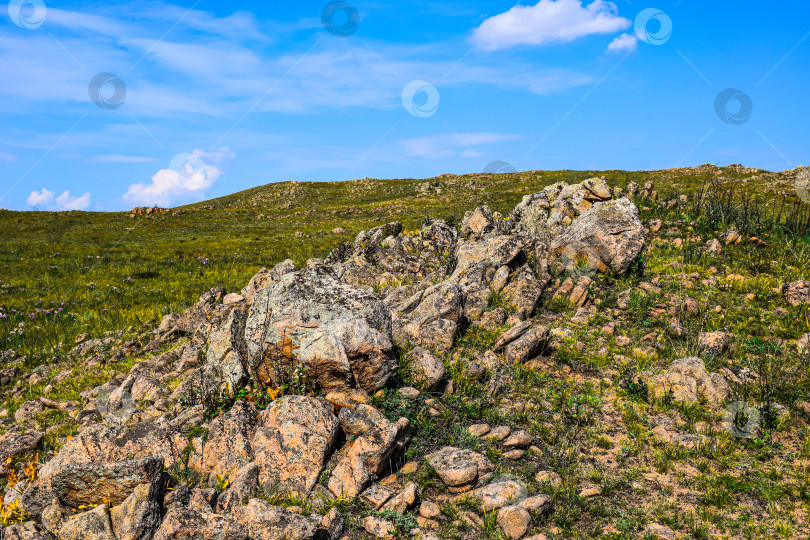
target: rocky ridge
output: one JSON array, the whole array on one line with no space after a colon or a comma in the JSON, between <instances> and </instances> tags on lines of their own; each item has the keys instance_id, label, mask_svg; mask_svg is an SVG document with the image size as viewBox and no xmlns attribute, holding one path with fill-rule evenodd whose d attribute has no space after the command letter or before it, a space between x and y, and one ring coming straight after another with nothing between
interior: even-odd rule
<instances>
[{"instance_id":1,"label":"rocky ridge","mask_svg":"<svg viewBox=\"0 0 810 540\"><path fill-rule=\"evenodd\" d=\"M554 346L556 333L533 318L541 296L558 274L571 276L556 283L555 295L568 300L587 319L589 274L624 274L635 266L648 238L634 202L596 178L575 185L557 184L525 197L507 217L482 206L466 214L458 230L439 220L427 222L418 232L408 232L396 221L359 233L353 242L297 270L290 260L259 271L241 291L228 294L220 286L207 291L186 313L167 315L151 339L129 346L139 356L153 355L134 364L128 374L85 393L86 404L27 402L14 415L20 425L46 407L62 407L81 423L79 431L30 478L22 480L6 494L5 505L17 500L32 521L6 527L3 538L95 538L109 540L164 538L341 538L345 524L336 502L358 497L376 511L361 522L368 535L390 537L396 527L392 517L418 506L418 525L409 529L412 536L435 539L439 504L463 495L481 501L485 512L497 512L497 525L509 539L524 538L536 516L554 511L554 499L546 493L529 493L520 482L494 476L494 464L482 454L460 447L441 447L423 457L445 489L442 500L423 499L416 483L401 484L389 476L412 464L403 458L413 429L408 417L390 418L373 405L373 395L400 384L398 371L407 365L424 390L452 392L453 381L439 356L450 350L470 326L507 328L471 371L497 371L500 365L531 364L543 351ZM695 401L705 394L716 407L731 394L723 375L707 372L700 358L683 358L662 375L641 374L654 389L677 393L678 399ZM470 435L495 441L517 461L535 444L529 433L512 426L470 426ZM0 438L0 455L14 459L40 448L43 434L22 430ZM103 343L94 339L78 345L72 354L91 357ZM294 498L324 514L276 505L280 497ZM805 284L797 284L786 291L792 302L806 302ZM481 517L470 511L458 518L480 529ZM493 308L493 298L510 309ZM401 395L419 391L401 387Z\"/></svg>"}]
</instances>

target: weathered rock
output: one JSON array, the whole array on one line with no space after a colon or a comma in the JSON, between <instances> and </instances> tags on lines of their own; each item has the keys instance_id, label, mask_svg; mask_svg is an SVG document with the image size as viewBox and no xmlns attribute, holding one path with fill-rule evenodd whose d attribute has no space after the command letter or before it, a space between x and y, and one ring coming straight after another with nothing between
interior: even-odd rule
<instances>
[{"instance_id":1,"label":"weathered rock","mask_svg":"<svg viewBox=\"0 0 810 540\"><path fill-rule=\"evenodd\" d=\"M458 493L466 491L472 488L480 481L485 481L494 470L493 464L482 455L469 450L452 447L445 447L435 452L426 456L426 460L436 471L442 481L448 488L451 493Z\"/></svg>"},{"instance_id":2,"label":"weathered rock","mask_svg":"<svg viewBox=\"0 0 810 540\"><path fill-rule=\"evenodd\" d=\"M461 233L465 235L474 235L479 236L493 229L495 224L491 210L488 206L484 205L472 211L465 212L461 226Z\"/></svg>"},{"instance_id":3,"label":"weathered rock","mask_svg":"<svg viewBox=\"0 0 810 540\"><path fill-rule=\"evenodd\" d=\"M391 498L382 506L381 511L385 512L385 511L403 514L415 503L418 492L418 487L416 483L411 482L398 494Z\"/></svg>"},{"instance_id":4,"label":"weathered rock","mask_svg":"<svg viewBox=\"0 0 810 540\"><path fill-rule=\"evenodd\" d=\"M362 521L363 529L369 534L377 538L393 539L395 530L393 523L380 517L372 516L367 516Z\"/></svg>"},{"instance_id":5,"label":"weathered rock","mask_svg":"<svg viewBox=\"0 0 810 540\"><path fill-rule=\"evenodd\" d=\"M810 303L810 281L798 281L789 283L784 286L784 294L787 302L793 306Z\"/></svg>"},{"instance_id":6,"label":"weathered rock","mask_svg":"<svg viewBox=\"0 0 810 540\"><path fill-rule=\"evenodd\" d=\"M502 292L506 302L515 308L515 316L522 320L529 318L535 309L544 289L550 279L550 275L545 275L539 280L535 275L528 264L517 270Z\"/></svg>"},{"instance_id":7,"label":"weathered rock","mask_svg":"<svg viewBox=\"0 0 810 540\"><path fill-rule=\"evenodd\" d=\"M603 272L609 268L618 273L625 273L644 247L646 232L641 222L637 207L626 198L596 203L588 210L574 220L570 227L554 240L551 245L551 250L570 266L586 264L589 268Z\"/></svg>"},{"instance_id":8,"label":"weathered rock","mask_svg":"<svg viewBox=\"0 0 810 540\"><path fill-rule=\"evenodd\" d=\"M380 414L380 421L375 427L357 438L340 458L328 481L328 488L336 496L344 495L350 497L356 496L368 486L372 480L379 476L388 465L391 458L403 450L405 444L410 436L410 422L405 418L401 418L395 423L389 422Z\"/></svg>"},{"instance_id":9,"label":"weathered rock","mask_svg":"<svg viewBox=\"0 0 810 540\"><path fill-rule=\"evenodd\" d=\"M730 340L730 336L726 333L721 331L716 331L714 332L702 332L698 337L698 349L701 354L712 356L716 356L726 351L728 348Z\"/></svg>"},{"instance_id":10,"label":"weathered rock","mask_svg":"<svg viewBox=\"0 0 810 540\"><path fill-rule=\"evenodd\" d=\"M100 505L90 511L84 512L72 517L67 521L63 525L59 532L59 540L117 540L111 523L109 511L105 505Z\"/></svg>"},{"instance_id":11,"label":"weathered rock","mask_svg":"<svg viewBox=\"0 0 810 540\"><path fill-rule=\"evenodd\" d=\"M216 499L216 509L218 514L227 514L233 511L234 508L245 504L252 498L258 495L258 490L259 466L255 463L251 462L241 468L229 482L229 487L222 492Z\"/></svg>"},{"instance_id":12,"label":"weathered rock","mask_svg":"<svg viewBox=\"0 0 810 540\"><path fill-rule=\"evenodd\" d=\"M481 500L482 507L486 512L504 507L522 500L526 497L526 487L515 481L506 479L501 481L495 481L489 484L466 493L462 496L468 496Z\"/></svg>"},{"instance_id":13,"label":"weathered rock","mask_svg":"<svg viewBox=\"0 0 810 540\"><path fill-rule=\"evenodd\" d=\"M221 383L220 388L233 397L234 393L249 381L249 370L246 357L247 351L244 336L244 331L247 318L247 307L240 309L233 309L224 324L216 328L210 333L206 358L206 364L214 369Z\"/></svg>"},{"instance_id":14,"label":"weathered rock","mask_svg":"<svg viewBox=\"0 0 810 540\"><path fill-rule=\"evenodd\" d=\"M19 423L34 421L36 416L46 411L46 407L37 399L29 400L21 404L14 415L15 420Z\"/></svg>"},{"instance_id":15,"label":"weathered rock","mask_svg":"<svg viewBox=\"0 0 810 540\"><path fill-rule=\"evenodd\" d=\"M114 463L127 460L133 456L148 456L161 458L164 466L169 467L181 459L182 450L188 442L184 436L170 428L166 428L154 423L143 422L114 428L95 424L83 430L65 445L58 454L40 469L38 479L27 488L23 496L23 506L33 516L39 516L43 509L51 503L54 496L51 485L51 479L54 475L73 464Z\"/></svg>"},{"instance_id":16,"label":"weathered rock","mask_svg":"<svg viewBox=\"0 0 810 540\"><path fill-rule=\"evenodd\" d=\"M146 484L141 484L136 487L123 503L110 509L110 513L113 529L117 540L150 540L159 527L161 519L160 507L157 502L150 486Z\"/></svg>"},{"instance_id":17,"label":"weathered rock","mask_svg":"<svg viewBox=\"0 0 810 540\"><path fill-rule=\"evenodd\" d=\"M189 467L202 476L203 481L211 484L215 476L219 475L224 478L233 478L240 469L254 459L253 441L259 423L258 418L259 411L255 406L245 400L241 400L236 402L232 408L212 421L209 426L207 436L199 438L200 448L190 456Z\"/></svg>"},{"instance_id":18,"label":"weathered rock","mask_svg":"<svg viewBox=\"0 0 810 540\"><path fill-rule=\"evenodd\" d=\"M505 363L512 365L522 364L540 352L544 344L548 342L549 334L548 328L544 326L537 326L527 331L517 339L507 345L503 355Z\"/></svg>"},{"instance_id":19,"label":"weathered rock","mask_svg":"<svg viewBox=\"0 0 810 540\"><path fill-rule=\"evenodd\" d=\"M708 373L702 360L696 357L689 357L675 360L665 373L654 376L646 373L642 378L653 387L654 394L659 398L669 394L675 402L695 403L702 395L711 407L715 408L720 406L731 394L731 390L726 380L718 373Z\"/></svg>"},{"instance_id":20,"label":"weathered rock","mask_svg":"<svg viewBox=\"0 0 810 540\"><path fill-rule=\"evenodd\" d=\"M225 293L224 289L220 286L211 289L201 295L198 301L185 312L181 316L176 322L175 327L181 332L187 334L192 334L198 332L206 336L210 328L209 320L217 305L221 303L221 300Z\"/></svg>"},{"instance_id":21,"label":"weathered rock","mask_svg":"<svg viewBox=\"0 0 810 540\"><path fill-rule=\"evenodd\" d=\"M39 448L44 436L41 432L33 431L29 431L25 433L7 433L0 437L0 463L5 463L10 458L18 458L32 453Z\"/></svg>"},{"instance_id":22,"label":"weathered rock","mask_svg":"<svg viewBox=\"0 0 810 540\"><path fill-rule=\"evenodd\" d=\"M332 406L323 399L300 396L285 396L275 402L261 414L261 426L257 429L253 443L256 463L259 467L259 483L268 493L278 482L278 488L283 492L288 492L306 496L316 484L320 473L338 434L339 421L332 411Z\"/></svg>"},{"instance_id":23,"label":"weathered rock","mask_svg":"<svg viewBox=\"0 0 810 540\"><path fill-rule=\"evenodd\" d=\"M247 528L251 538L260 539L265 538L269 539L312 540L323 538L325 530L320 529L321 521L320 517L309 517L294 513L284 508L273 506L266 502L258 499L251 499L248 504L235 509L234 514L237 521ZM330 538L327 532L326 538Z\"/></svg>"},{"instance_id":24,"label":"weathered rock","mask_svg":"<svg viewBox=\"0 0 810 540\"><path fill-rule=\"evenodd\" d=\"M517 505L503 507L498 511L497 518L497 522L509 539L516 540L521 538L526 534L531 523L531 516L527 510Z\"/></svg>"},{"instance_id":25,"label":"weathered rock","mask_svg":"<svg viewBox=\"0 0 810 540\"><path fill-rule=\"evenodd\" d=\"M443 381L446 375L444 363L422 347L416 347L408 354L408 358L415 382L416 381L426 389L433 388Z\"/></svg>"},{"instance_id":26,"label":"weathered rock","mask_svg":"<svg viewBox=\"0 0 810 540\"><path fill-rule=\"evenodd\" d=\"M155 540L249 540L248 529L228 517L206 512L201 512L187 508L179 507L169 511L152 539Z\"/></svg>"},{"instance_id":27,"label":"weathered rock","mask_svg":"<svg viewBox=\"0 0 810 540\"><path fill-rule=\"evenodd\" d=\"M396 494L395 490L377 483L375 483L363 492L361 495L362 500L372 506L375 510L379 510L384 504Z\"/></svg>"},{"instance_id":28,"label":"weathered rock","mask_svg":"<svg viewBox=\"0 0 810 540\"><path fill-rule=\"evenodd\" d=\"M149 498L155 499L160 488L163 465L162 458L154 457L135 460L122 461L111 463L93 463L69 464L57 472L50 478L52 492L62 503L75 508L82 506L102 504L106 502L112 506L123 502L137 486L144 485L148 486Z\"/></svg>"},{"instance_id":29,"label":"weathered rock","mask_svg":"<svg viewBox=\"0 0 810 540\"><path fill-rule=\"evenodd\" d=\"M313 387L328 391L360 387L370 393L384 387L397 370L391 339L391 315L389 309L373 295L340 282L329 268L321 265L284 275L279 281L257 293L249 312L245 333L250 367L262 383L275 387L284 383L297 367L302 365Z\"/></svg>"}]
</instances>

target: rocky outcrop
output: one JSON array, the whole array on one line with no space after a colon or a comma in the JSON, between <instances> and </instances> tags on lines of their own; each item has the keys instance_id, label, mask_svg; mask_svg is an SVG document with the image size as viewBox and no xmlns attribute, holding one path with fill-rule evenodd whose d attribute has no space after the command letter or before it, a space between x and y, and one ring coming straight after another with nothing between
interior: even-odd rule
<instances>
[{"instance_id":1,"label":"rocky outcrop","mask_svg":"<svg viewBox=\"0 0 810 540\"><path fill-rule=\"evenodd\" d=\"M249 311L245 333L250 369L262 385L272 388L282 386L300 369L314 388L326 391L358 387L370 392L376 391L386 385L396 371L391 334L391 314L382 302L373 295L339 281L330 268L323 266L317 266L284 275L281 280L258 292Z\"/></svg>"},{"instance_id":2,"label":"rocky outcrop","mask_svg":"<svg viewBox=\"0 0 810 540\"><path fill-rule=\"evenodd\" d=\"M666 398L678 402L694 403L703 398L712 408L719 408L731 395L731 389L727 381L718 373L708 373L704 363L700 358L694 357L676 359L670 366L667 371L658 375L643 373L643 378L653 389L654 395L658 398Z\"/></svg>"},{"instance_id":3,"label":"rocky outcrop","mask_svg":"<svg viewBox=\"0 0 810 540\"><path fill-rule=\"evenodd\" d=\"M626 272L644 248L646 232L641 222L637 207L626 198L596 203L573 221L571 226L551 242L551 250L566 267L572 269L578 266L585 266L592 270L603 272L610 269L620 274Z\"/></svg>"}]
</instances>

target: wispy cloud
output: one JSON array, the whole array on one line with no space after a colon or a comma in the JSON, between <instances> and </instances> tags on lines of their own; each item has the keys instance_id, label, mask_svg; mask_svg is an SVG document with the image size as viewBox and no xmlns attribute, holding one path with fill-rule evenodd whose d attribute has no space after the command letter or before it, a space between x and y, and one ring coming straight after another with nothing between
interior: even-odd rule
<instances>
[{"instance_id":1,"label":"wispy cloud","mask_svg":"<svg viewBox=\"0 0 810 540\"><path fill-rule=\"evenodd\" d=\"M525 6L517 5L506 12L486 19L473 33L471 40L480 50L493 51L506 49L521 45L540 45L557 42L569 42L592 34L611 34L627 29L631 24L630 20L618 16L616 4L602 0L596 0L586 6L579 0L541 0L533 6Z\"/></svg>"}]
</instances>

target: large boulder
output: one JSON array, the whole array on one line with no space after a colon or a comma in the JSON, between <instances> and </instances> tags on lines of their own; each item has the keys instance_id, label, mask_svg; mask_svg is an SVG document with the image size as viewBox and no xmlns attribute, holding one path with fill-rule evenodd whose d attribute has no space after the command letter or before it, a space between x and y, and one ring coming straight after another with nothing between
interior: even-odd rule
<instances>
[{"instance_id":1,"label":"large boulder","mask_svg":"<svg viewBox=\"0 0 810 540\"><path fill-rule=\"evenodd\" d=\"M341 282L327 266L315 266L281 276L280 280L257 293L249 312L245 333L249 366L262 384L273 387L282 386L299 368L303 370L312 386L325 392L356 387L372 392L384 387L397 371L391 338L391 314L388 308L374 295Z\"/></svg>"},{"instance_id":2,"label":"large boulder","mask_svg":"<svg viewBox=\"0 0 810 540\"><path fill-rule=\"evenodd\" d=\"M451 493L459 493L468 491L477 485L483 484L490 478L495 469L493 464L484 456L470 450L447 446L426 456L426 461L435 471Z\"/></svg>"},{"instance_id":3,"label":"large boulder","mask_svg":"<svg viewBox=\"0 0 810 540\"><path fill-rule=\"evenodd\" d=\"M259 482L266 492L277 491L306 496L316 484L325 462L331 451L339 430L339 423L330 404L323 399L303 396L286 396L276 401L261 414L261 426L257 430L253 443L256 463L259 467Z\"/></svg>"},{"instance_id":4,"label":"large boulder","mask_svg":"<svg viewBox=\"0 0 810 540\"><path fill-rule=\"evenodd\" d=\"M233 479L237 472L254 458L252 442L257 428L259 411L255 406L245 400L240 400L228 411L215 419L209 424L207 436L201 436L192 440L196 451L189 457L189 467L201 475L203 481L211 484L216 476Z\"/></svg>"},{"instance_id":5,"label":"large boulder","mask_svg":"<svg viewBox=\"0 0 810 540\"><path fill-rule=\"evenodd\" d=\"M176 430L148 422L142 422L125 426L115 427L107 427L99 424L87 428L74 437L60 450L58 454L41 468L37 480L30 485L22 495L23 506L30 515L39 516L44 508L52 502L55 495L52 483L53 477L77 464L112 464L140 457L157 457L165 468L181 460L183 448L189 443L186 437Z\"/></svg>"},{"instance_id":6,"label":"large boulder","mask_svg":"<svg viewBox=\"0 0 810 540\"><path fill-rule=\"evenodd\" d=\"M598 202L574 220L569 227L551 242L551 251L569 267L585 264L591 269L603 272L609 268L618 273L626 272L645 246L646 231L642 225L637 207L627 198Z\"/></svg>"}]
</instances>

